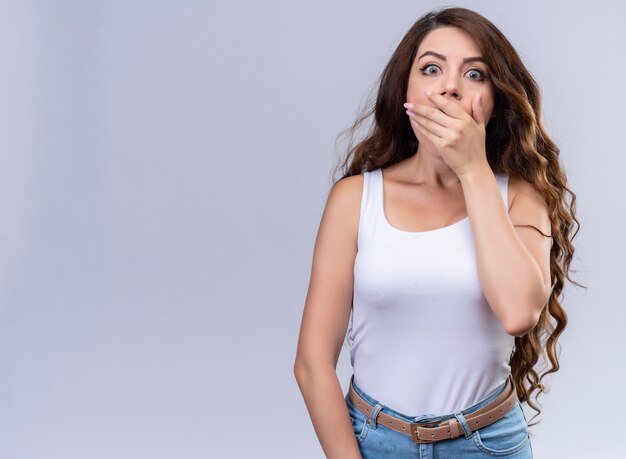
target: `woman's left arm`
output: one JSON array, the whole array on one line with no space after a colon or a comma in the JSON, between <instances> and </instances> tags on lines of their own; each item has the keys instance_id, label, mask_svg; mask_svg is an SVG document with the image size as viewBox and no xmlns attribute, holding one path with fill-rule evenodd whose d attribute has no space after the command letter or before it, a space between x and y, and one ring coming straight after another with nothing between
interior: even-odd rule
<instances>
[{"instance_id":1,"label":"woman's left arm","mask_svg":"<svg viewBox=\"0 0 626 459\"><path fill-rule=\"evenodd\" d=\"M479 278L483 292L487 301L509 335L522 336L534 328L551 292L550 257L552 238L541 234L551 235L551 226L545 201L530 183L520 178L517 192L509 213L503 201L495 175L489 166L485 165L459 176L461 181L475 245Z\"/></svg>"},{"instance_id":2,"label":"woman's left arm","mask_svg":"<svg viewBox=\"0 0 626 459\"><path fill-rule=\"evenodd\" d=\"M529 183L522 180L509 213L503 201L496 178L486 158L485 136L487 122L482 104L482 93L475 94L471 103L472 109L470 114L454 99L425 89L425 94L435 106L409 103L405 104L418 140L429 144L456 173L462 184L467 211L470 219L475 246L479 279L485 298L504 328L510 335L523 336L535 327L551 292L550 255L552 239L527 226L514 227L514 225L531 225L548 236L552 232L547 207L542 197Z\"/></svg>"}]
</instances>

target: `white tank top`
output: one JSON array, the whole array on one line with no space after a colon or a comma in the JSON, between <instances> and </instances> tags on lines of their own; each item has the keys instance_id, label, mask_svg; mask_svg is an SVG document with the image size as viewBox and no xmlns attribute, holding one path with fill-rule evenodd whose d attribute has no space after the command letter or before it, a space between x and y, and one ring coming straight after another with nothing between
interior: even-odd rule
<instances>
[{"instance_id":1,"label":"white tank top","mask_svg":"<svg viewBox=\"0 0 626 459\"><path fill-rule=\"evenodd\" d=\"M494 391L510 374L509 362L515 338L506 332L486 301L479 283L474 245L469 217L445 227L423 232L409 232L391 226L384 215L382 172L378 169L370 172L365 172L358 233L358 252L355 260L352 329L348 337L351 346L350 357L356 384L372 397L390 408L410 417L426 414L437 416L453 413L476 403ZM503 201L507 206L508 176L496 174Z\"/></svg>"}]
</instances>

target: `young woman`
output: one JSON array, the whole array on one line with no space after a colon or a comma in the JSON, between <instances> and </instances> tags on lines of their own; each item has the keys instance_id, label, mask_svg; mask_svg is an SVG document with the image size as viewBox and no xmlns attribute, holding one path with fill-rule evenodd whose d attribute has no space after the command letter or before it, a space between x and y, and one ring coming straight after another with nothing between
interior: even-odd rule
<instances>
[{"instance_id":1,"label":"young woman","mask_svg":"<svg viewBox=\"0 0 626 459\"><path fill-rule=\"evenodd\" d=\"M568 274L574 251L575 200L559 161L559 150L543 128L539 87L506 37L486 18L466 8L448 8L423 15L402 39L381 76L376 102L367 115L375 114L369 136L347 152L343 174L330 191L315 244L310 283L303 314L294 372L321 445L328 458L427 458L532 457L528 426L520 403L526 402L539 413L529 396L535 389L545 393L541 380L547 373L558 371L557 339L567 324L567 316L558 299ZM353 372L347 394L343 394L335 368L351 317L347 335ZM545 353L553 367L539 377L534 367ZM366 116L361 116L351 129L352 135Z\"/></svg>"}]
</instances>

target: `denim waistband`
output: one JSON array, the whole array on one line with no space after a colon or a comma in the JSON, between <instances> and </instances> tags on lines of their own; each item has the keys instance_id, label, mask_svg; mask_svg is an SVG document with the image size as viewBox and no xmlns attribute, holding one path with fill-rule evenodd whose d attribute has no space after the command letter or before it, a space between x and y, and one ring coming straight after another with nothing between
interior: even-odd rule
<instances>
[{"instance_id":1,"label":"denim waistband","mask_svg":"<svg viewBox=\"0 0 626 459\"><path fill-rule=\"evenodd\" d=\"M435 416L429 413L416 416L409 416L403 413L396 411L381 403L384 407L380 410L387 414L398 418L408 422L415 422L419 421L428 422L444 421L453 417L454 417L454 413L444 414L446 415ZM510 377L510 376L497 388L481 400L470 406L458 411L464 415L469 414L481 408L498 397L503 391ZM367 394L358 386L354 380L354 374L350 377L350 382L353 386L355 391L365 400L373 406L375 406L380 402ZM346 399L348 399L348 395L346 393Z\"/></svg>"}]
</instances>

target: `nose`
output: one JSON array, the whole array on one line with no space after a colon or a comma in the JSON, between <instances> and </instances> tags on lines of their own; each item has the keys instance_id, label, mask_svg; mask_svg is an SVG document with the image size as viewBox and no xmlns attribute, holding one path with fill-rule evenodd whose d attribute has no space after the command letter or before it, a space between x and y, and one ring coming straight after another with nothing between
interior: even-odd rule
<instances>
[{"instance_id":1,"label":"nose","mask_svg":"<svg viewBox=\"0 0 626 459\"><path fill-rule=\"evenodd\" d=\"M443 87L440 92L441 95L451 97L457 100L461 100L461 95L457 78L455 75L450 75L445 81Z\"/></svg>"}]
</instances>

